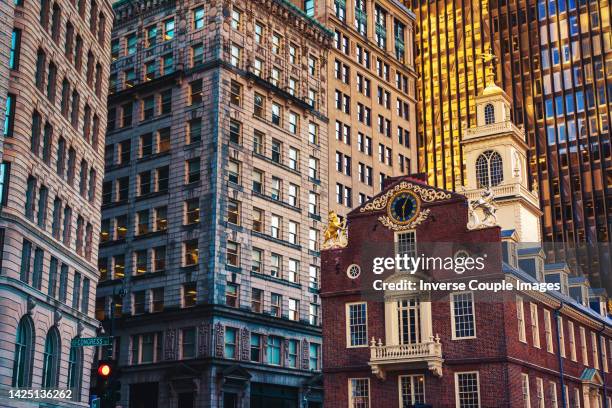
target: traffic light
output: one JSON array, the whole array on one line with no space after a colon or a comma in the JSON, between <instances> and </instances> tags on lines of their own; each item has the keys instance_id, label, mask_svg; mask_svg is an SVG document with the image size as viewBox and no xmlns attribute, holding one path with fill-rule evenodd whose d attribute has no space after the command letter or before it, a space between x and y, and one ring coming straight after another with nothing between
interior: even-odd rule
<instances>
[{"instance_id":1,"label":"traffic light","mask_svg":"<svg viewBox=\"0 0 612 408\"><path fill-rule=\"evenodd\" d=\"M101 404L100 405L101 408L114 408L121 398L120 394L121 384L119 380L119 374L116 362L112 358L98 361L97 370L97 383L96 392L100 399Z\"/></svg>"},{"instance_id":2,"label":"traffic light","mask_svg":"<svg viewBox=\"0 0 612 408\"><path fill-rule=\"evenodd\" d=\"M98 375L101 379L105 380L109 378L113 371L111 366L108 362L104 361L101 361L98 366Z\"/></svg>"}]
</instances>

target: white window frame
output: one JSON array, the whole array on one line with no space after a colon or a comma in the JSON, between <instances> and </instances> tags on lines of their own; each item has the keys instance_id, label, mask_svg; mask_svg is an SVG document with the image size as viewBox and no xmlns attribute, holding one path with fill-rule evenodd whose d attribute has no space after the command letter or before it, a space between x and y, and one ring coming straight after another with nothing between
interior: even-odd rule
<instances>
[{"instance_id":1,"label":"white window frame","mask_svg":"<svg viewBox=\"0 0 612 408\"><path fill-rule=\"evenodd\" d=\"M525 408L531 408L530 391L530 387L529 378L528 374L522 372L521 377L521 388L523 397L524 407Z\"/></svg>"},{"instance_id":2,"label":"white window frame","mask_svg":"<svg viewBox=\"0 0 612 408\"><path fill-rule=\"evenodd\" d=\"M348 392L349 408L351 408L355 407L355 401L353 400L352 385L353 380L364 380L367 382L368 398L367 406L371 408L371 394L370 379L368 378L349 378L348 381Z\"/></svg>"},{"instance_id":3,"label":"white window frame","mask_svg":"<svg viewBox=\"0 0 612 408\"><path fill-rule=\"evenodd\" d=\"M467 374L476 374L476 390L478 397L478 407L481 407L480 386L479 375L479 371L468 371L464 372L454 372L455 394L456 408L462 408L460 404L459 393L459 376Z\"/></svg>"},{"instance_id":4,"label":"white window frame","mask_svg":"<svg viewBox=\"0 0 612 408\"><path fill-rule=\"evenodd\" d=\"M544 314L545 332L547 351L550 353L554 353L553 339L552 332L552 328L551 315L549 310L545 309L543 310Z\"/></svg>"},{"instance_id":5,"label":"white window frame","mask_svg":"<svg viewBox=\"0 0 612 408\"><path fill-rule=\"evenodd\" d=\"M403 253L404 252L400 253L399 243L399 239L401 235L408 234L410 233L413 234L414 240L414 250L411 255L416 256L418 250L418 243L417 238L416 229L412 229L410 230L400 231L396 231L394 234L394 255L402 255ZM404 268L403 272L409 272L409 270ZM410 255L407 251L406 254Z\"/></svg>"},{"instance_id":6,"label":"white window frame","mask_svg":"<svg viewBox=\"0 0 612 408\"><path fill-rule=\"evenodd\" d=\"M537 397L538 403L537 408L545 408L545 395L543 379L541 378L536 378L537 393Z\"/></svg>"},{"instance_id":7,"label":"white window frame","mask_svg":"<svg viewBox=\"0 0 612 408\"><path fill-rule=\"evenodd\" d=\"M367 302L349 302L351 303L346 303L345 308L345 314L346 336L346 348L360 348L369 347L368 338L368 313ZM365 327L366 331L365 340L365 344L361 345L351 345L351 337L350 314L350 307L356 305L365 305Z\"/></svg>"},{"instance_id":8,"label":"white window frame","mask_svg":"<svg viewBox=\"0 0 612 408\"><path fill-rule=\"evenodd\" d=\"M591 331L591 344L593 360L593 366L595 369L599 369L599 355L597 341L597 335L595 332Z\"/></svg>"},{"instance_id":9,"label":"white window frame","mask_svg":"<svg viewBox=\"0 0 612 408\"><path fill-rule=\"evenodd\" d=\"M575 327L573 321L572 321L568 319L569 342L570 344L570 359L575 362L577 362L576 340L575 335Z\"/></svg>"},{"instance_id":10,"label":"white window frame","mask_svg":"<svg viewBox=\"0 0 612 408\"><path fill-rule=\"evenodd\" d=\"M410 379L411 383L411 388L414 392L413 382L413 381L417 382L419 377L423 378L423 403L426 403L425 375L421 374L415 374L411 375L398 375L398 383L399 403L399 407L403 407L404 403L402 391L402 379L406 378ZM414 398L413 401L407 401L409 406L415 403ZM415 396L413 392L412 398Z\"/></svg>"},{"instance_id":11,"label":"white window frame","mask_svg":"<svg viewBox=\"0 0 612 408\"><path fill-rule=\"evenodd\" d=\"M541 348L540 335L539 322L538 309L536 303L530 302L530 320L532 332L532 340L533 346L537 348Z\"/></svg>"},{"instance_id":12,"label":"white window frame","mask_svg":"<svg viewBox=\"0 0 612 408\"><path fill-rule=\"evenodd\" d=\"M574 396L575 408L581 408L581 395L580 390L579 388L575 388L574 391Z\"/></svg>"},{"instance_id":13,"label":"white window frame","mask_svg":"<svg viewBox=\"0 0 612 408\"><path fill-rule=\"evenodd\" d=\"M559 352L562 358L566 358L565 336L563 323L563 319L560 315L558 318L558 323L559 343L560 343Z\"/></svg>"},{"instance_id":14,"label":"white window frame","mask_svg":"<svg viewBox=\"0 0 612 408\"><path fill-rule=\"evenodd\" d=\"M476 325L476 317L475 310L474 295L472 291L465 291L461 292L455 292L451 293L451 300L450 304L451 314L451 326L452 340L457 340L472 339L477 338ZM470 336L457 336L456 328L455 323L455 310L454 306L455 302L455 296L462 295L466 294L470 294L471 298L472 318L474 335Z\"/></svg>"},{"instance_id":15,"label":"white window frame","mask_svg":"<svg viewBox=\"0 0 612 408\"><path fill-rule=\"evenodd\" d=\"M585 329L582 325L580 328L581 347L581 351L583 364L584 366L588 366L589 365L588 358L588 349L586 343L586 331Z\"/></svg>"},{"instance_id":16,"label":"white window frame","mask_svg":"<svg viewBox=\"0 0 612 408\"><path fill-rule=\"evenodd\" d=\"M549 383L549 387L551 399L551 407L554 408L558 408L558 400L557 389L557 385L554 381L550 381Z\"/></svg>"},{"instance_id":17,"label":"white window frame","mask_svg":"<svg viewBox=\"0 0 612 408\"><path fill-rule=\"evenodd\" d=\"M518 321L519 341L524 342L522 343L527 343L526 334L526 327L524 309L524 299L520 296L516 296L517 319Z\"/></svg>"},{"instance_id":18,"label":"white window frame","mask_svg":"<svg viewBox=\"0 0 612 408\"><path fill-rule=\"evenodd\" d=\"M607 350L606 339L602 336L600 336L599 341L600 339L602 358L603 366L603 370L606 374L607 373L609 372L608 361L608 354ZM609 403L608 406L610 408L612 408L612 407Z\"/></svg>"}]
</instances>

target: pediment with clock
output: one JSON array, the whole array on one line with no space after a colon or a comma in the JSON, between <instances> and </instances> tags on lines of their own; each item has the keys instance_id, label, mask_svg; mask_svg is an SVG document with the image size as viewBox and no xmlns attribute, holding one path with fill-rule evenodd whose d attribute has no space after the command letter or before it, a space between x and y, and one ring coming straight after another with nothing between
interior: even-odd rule
<instances>
[{"instance_id":1,"label":"pediment with clock","mask_svg":"<svg viewBox=\"0 0 612 408\"><path fill-rule=\"evenodd\" d=\"M378 219L385 227L395 231L404 231L413 229L424 222L429 217L431 210L423 207L435 202L451 199L453 196L451 193L414 182L405 180L397 183L383 193L364 204L359 210L360 213L377 212L383 212Z\"/></svg>"}]
</instances>

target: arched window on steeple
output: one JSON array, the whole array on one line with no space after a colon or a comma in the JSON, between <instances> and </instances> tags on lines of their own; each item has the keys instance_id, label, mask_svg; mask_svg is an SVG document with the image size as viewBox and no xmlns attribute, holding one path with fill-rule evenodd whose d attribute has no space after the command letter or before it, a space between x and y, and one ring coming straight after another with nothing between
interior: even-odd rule
<instances>
[{"instance_id":1,"label":"arched window on steeple","mask_svg":"<svg viewBox=\"0 0 612 408\"><path fill-rule=\"evenodd\" d=\"M488 188L496 186L503 180L503 164L501 156L496 152L492 150L488 150L481 154L476 161L476 175L479 188Z\"/></svg>"},{"instance_id":2,"label":"arched window on steeple","mask_svg":"<svg viewBox=\"0 0 612 408\"><path fill-rule=\"evenodd\" d=\"M34 347L34 328L32 320L29 316L24 316L19 323L16 336L13 367L12 382L12 387L18 388L23 387L30 387L32 383L32 377L31 373Z\"/></svg>"},{"instance_id":3,"label":"arched window on steeple","mask_svg":"<svg viewBox=\"0 0 612 408\"><path fill-rule=\"evenodd\" d=\"M486 125L495 123L495 110L493 105L491 104L487 104L484 109L484 115L485 123Z\"/></svg>"}]
</instances>

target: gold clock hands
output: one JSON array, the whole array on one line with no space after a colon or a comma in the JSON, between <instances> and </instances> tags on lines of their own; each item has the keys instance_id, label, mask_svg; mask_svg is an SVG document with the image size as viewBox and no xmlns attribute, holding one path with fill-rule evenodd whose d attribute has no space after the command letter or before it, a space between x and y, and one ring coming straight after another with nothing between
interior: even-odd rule
<instances>
[{"instance_id":1,"label":"gold clock hands","mask_svg":"<svg viewBox=\"0 0 612 408\"><path fill-rule=\"evenodd\" d=\"M406 198L404 202L404 205L402 207L402 217L405 221L405 209L408 202L408 198Z\"/></svg>"}]
</instances>

